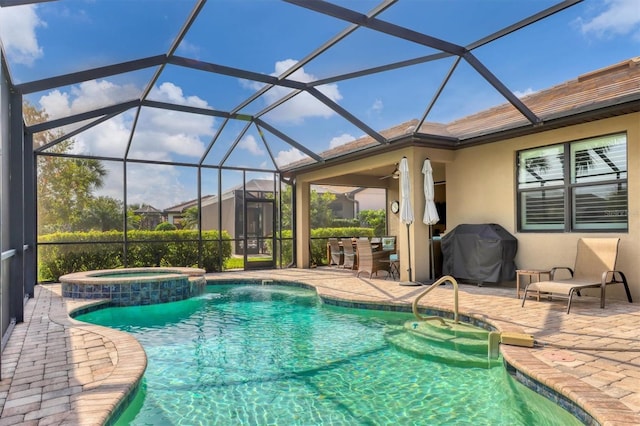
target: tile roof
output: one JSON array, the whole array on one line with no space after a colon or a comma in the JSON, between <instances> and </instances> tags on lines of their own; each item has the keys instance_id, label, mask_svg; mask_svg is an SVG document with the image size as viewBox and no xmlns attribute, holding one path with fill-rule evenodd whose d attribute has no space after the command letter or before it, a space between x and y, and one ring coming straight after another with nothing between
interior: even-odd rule
<instances>
[{"instance_id":1,"label":"tile roof","mask_svg":"<svg viewBox=\"0 0 640 426\"><path fill-rule=\"evenodd\" d=\"M577 78L521 98L522 102L530 108L543 121L591 109L596 109L617 100L621 100L630 95L640 95L640 57L637 57L582 75ZM446 128L449 133L462 140L477 136L530 124L511 104L504 104L460 119L447 124ZM428 129L422 127L421 133L429 133Z\"/></svg>"},{"instance_id":2,"label":"tile roof","mask_svg":"<svg viewBox=\"0 0 640 426\"><path fill-rule=\"evenodd\" d=\"M523 97L520 100L544 122L558 118L570 116L578 113L632 100L640 100L640 57L635 57L616 64L582 75L577 78ZM392 141L416 135L422 135L459 141L512 129L535 126L509 102L448 123L424 122L418 132L414 132L420 120L414 119L400 124L380 132L387 140ZM330 159L381 145L369 135L356 140L320 153L321 158ZM291 169L313 163L311 159L306 159L291 165Z\"/></svg>"}]
</instances>

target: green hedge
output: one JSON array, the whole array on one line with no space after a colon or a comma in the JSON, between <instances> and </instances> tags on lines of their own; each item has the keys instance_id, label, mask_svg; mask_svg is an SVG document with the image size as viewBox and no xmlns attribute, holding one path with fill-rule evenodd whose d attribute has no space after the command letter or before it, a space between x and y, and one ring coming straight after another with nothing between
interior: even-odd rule
<instances>
[{"instance_id":1,"label":"green hedge","mask_svg":"<svg viewBox=\"0 0 640 426\"><path fill-rule=\"evenodd\" d=\"M351 219L335 218L330 223L331 227L336 228L359 227L360 223L359 219L355 218Z\"/></svg>"},{"instance_id":2,"label":"green hedge","mask_svg":"<svg viewBox=\"0 0 640 426\"><path fill-rule=\"evenodd\" d=\"M40 236L38 252L38 282L57 281L60 276L70 273L89 270L110 269L124 267L123 234L119 231L110 231L106 232L92 231L91 232L57 233ZM129 231L127 235L128 240L127 267L166 266L198 266L198 232L193 230L178 230L174 231ZM370 237L374 236L374 230L370 228L353 227L339 228L317 228L311 231L311 261L317 265L327 264L326 245L329 237L345 238L366 236ZM232 247L229 234L223 230L221 248L218 239L218 231L202 231L203 262L202 267L208 272L218 271L231 256ZM293 259L293 244L289 241L283 241L281 254L285 264ZM282 231L282 239L292 239L292 230ZM274 253L270 240L267 240L270 252Z\"/></svg>"},{"instance_id":3,"label":"green hedge","mask_svg":"<svg viewBox=\"0 0 640 426\"><path fill-rule=\"evenodd\" d=\"M350 227L344 228L322 228L311 230L311 261L317 265L328 265L327 252L327 248L328 238L333 237L339 238L368 237L374 237L374 228Z\"/></svg>"},{"instance_id":4,"label":"green hedge","mask_svg":"<svg viewBox=\"0 0 640 426\"><path fill-rule=\"evenodd\" d=\"M374 231L372 228L350 227L343 228L340 227L336 228L321 228L311 230L311 261L317 265L324 265L328 264L326 245L330 237L342 238L361 237L374 237ZM282 257L285 259L292 259L292 244L288 244L282 243ZM282 238L287 239L292 238L292 230L282 231Z\"/></svg>"},{"instance_id":5,"label":"green hedge","mask_svg":"<svg viewBox=\"0 0 640 426\"><path fill-rule=\"evenodd\" d=\"M123 237L122 232L116 231L101 232L94 231L90 232L57 233L40 236L39 243L48 243L38 245L38 282L57 281L60 276L69 273L90 270L119 268L124 266ZM199 259L198 252L198 232L193 230L178 230L174 231L128 231L128 236L127 267L160 266L184 266L197 267ZM222 245L219 244L217 231L203 231L203 268L208 272L218 271L220 267L231 255L230 235L224 230L222 234Z\"/></svg>"}]
</instances>

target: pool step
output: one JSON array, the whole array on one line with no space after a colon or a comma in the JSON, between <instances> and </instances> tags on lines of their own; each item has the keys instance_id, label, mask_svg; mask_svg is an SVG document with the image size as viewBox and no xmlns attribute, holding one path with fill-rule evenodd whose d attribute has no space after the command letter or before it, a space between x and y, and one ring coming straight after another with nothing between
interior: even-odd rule
<instances>
[{"instance_id":1,"label":"pool step","mask_svg":"<svg viewBox=\"0 0 640 426\"><path fill-rule=\"evenodd\" d=\"M388 330L385 336L387 341L396 349L412 356L461 367L476 367L487 368L501 364L500 360L495 357L490 360L489 353L489 331L464 324L457 324L450 322L442 323L434 321L409 321L402 326Z\"/></svg>"},{"instance_id":2,"label":"pool step","mask_svg":"<svg viewBox=\"0 0 640 426\"><path fill-rule=\"evenodd\" d=\"M467 353L487 354L489 331L463 323L456 323L448 321L442 323L438 321L407 321L404 325L405 329L418 337L423 338L439 346L450 348L454 348Z\"/></svg>"}]
</instances>

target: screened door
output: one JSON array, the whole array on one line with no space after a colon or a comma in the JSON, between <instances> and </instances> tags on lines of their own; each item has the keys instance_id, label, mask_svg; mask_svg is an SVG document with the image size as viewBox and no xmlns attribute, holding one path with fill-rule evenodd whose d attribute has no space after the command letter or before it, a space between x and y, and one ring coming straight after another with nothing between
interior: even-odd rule
<instances>
[{"instance_id":1,"label":"screened door","mask_svg":"<svg viewBox=\"0 0 640 426\"><path fill-rule=\"evenodd\" d=\"M275 206L273 200L254 200L246 202L245 219L245 236L244 247L246 247L245 254L245 269L254 269L274 267L273 245L274 243L274 214Z\"/></svg>"}]
</instances>

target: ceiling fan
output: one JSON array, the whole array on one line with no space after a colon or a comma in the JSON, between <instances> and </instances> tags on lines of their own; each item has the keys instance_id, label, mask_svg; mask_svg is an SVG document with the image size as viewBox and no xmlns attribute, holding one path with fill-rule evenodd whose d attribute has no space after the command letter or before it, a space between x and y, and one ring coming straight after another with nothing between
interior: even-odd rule
<instances>
[{"instance_id":1,"label":"ceiling fan","mask_svg":"<svg viewBox=\"0 0 640 426\"><path fill-rule=\"evenodd\" d=\"M397 162L395 165L395 170L390 174L381 177L378 179L382 180L390 178L397 179L399 178L399 165Z\"/></svg>"}]
</instances>

